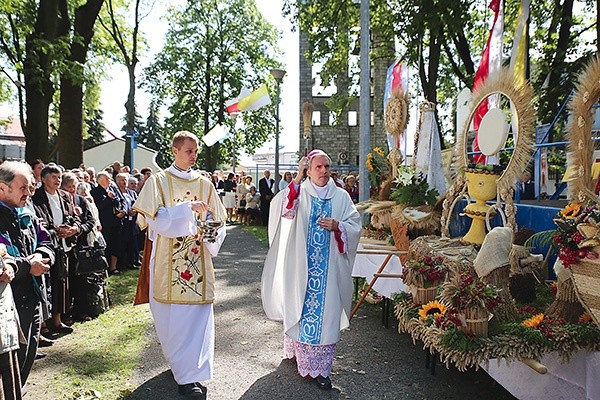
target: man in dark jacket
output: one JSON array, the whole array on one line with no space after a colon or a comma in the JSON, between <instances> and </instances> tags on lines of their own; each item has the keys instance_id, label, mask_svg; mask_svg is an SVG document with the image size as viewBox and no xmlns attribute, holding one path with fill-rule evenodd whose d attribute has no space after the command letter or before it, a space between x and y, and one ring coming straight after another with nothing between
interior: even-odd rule
<instances>
[{"instance_id":1,"label":"man in dark jacket","mask_svg":"<svg viewBox=\"0 0 600 400\"><path fill-rule=\"evenodd\" d=\"M53 243L56 261L51 267L50 275L51 281L52 305L52 324L51 329L61 333L70 333L74 330L65 324L61 317L68 314L71 304L69 280L69 260L73 260L73 250L78 238L84 231L80 220L75 211L75 207L71 196L66 192L60 189L62 172L55 164L49 164L43 168L41 172L42 186L36 190L32 198L37 216L43 221Z\"/></svg>"},{"instance_id":2,"label":"man in dark jacket","mask_svg":"<svg viewBox=\"0 0 600 400\"><path fill-rule=\"evenodd\" d=\"M11 284L18 313L20 325L27 343L22 345L18 353L22 384L25 384L34 361L37 350L41 319L48 314L48 306L44 284L41 276L49 271L50 264L54 262L54 255L47 231L43 228L31 208L26 206L34 187L34 181L31 169L27 164L13 161L8 161L0 164L0 243L5 244L8 254L14 257L17 267L14 278Z\"/></svg>"},{"instance_id":3,"label":"man in dark jacket","mask_svg":"<svg viewBox=\"0 0 600 400\"><path fill-rule=\"evenodd\" d=\"M264 178L259 180L260 205L261 219L263 226L268 226L269 220L270 204L272 199L274 195L274 190L275 180L270 178L270 171L265 169L264 174Z\"/></svg>"}]
</instances>

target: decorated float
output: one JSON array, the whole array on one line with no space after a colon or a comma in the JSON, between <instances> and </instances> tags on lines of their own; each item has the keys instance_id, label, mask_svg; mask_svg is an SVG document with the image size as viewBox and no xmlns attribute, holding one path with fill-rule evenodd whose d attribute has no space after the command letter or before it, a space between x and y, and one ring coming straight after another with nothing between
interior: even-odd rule
<instances>
[{"instance_id":1,"label":"decorated float","mask_svg":"<svg viewBox=\"0 0 600 400\"><path fill-rule=\"evenodd\" d=\"M393 296L399 332L409 334L415 343L421 343L425 351L447 366L453 365L460 370L484 368L518 398L600 398L600 386L595 378L600 360L600 201L594 192L591 172L595 143L592 137L592 106L600 98L600 59L595 59L586 70L570 103L572 118L568 129L569 151L576 177L572 183L572 202L555 217L556 230L534 234L518 230L515 217L517 209L513 202L515 185L533 153L534 116L531 88L526 84L517 84L506 70L489 79L474 92L470 114L457 141L454 168L458 172L452 185L437 202L421 199L422 204L400 204L402 188L428 181L426 176L417 174L417 168L406 170L387 159L384 151L377 151L377 158L371 156L371 171L381 172L388 168L388 176L375 177L376 194L362 209L372 214L373 224L365 231L367 235L378 232L383 236L391 226L402 227L410 239L401 277L410 290ZM512 104L514 151L505 167L475 164L467 156L467 137L472 119L478 106L492 96L499 96L498 107L490 110L479 129L481 149L486 156L496 156L504 147L508 132L509 108ZM554 269L558 280L551 284L542 278L542 256L530 254L529 248L535 240L549 242L559 258ZM450 227L452 219L468 218L472 221L466 235L453 238ZM420 218L404 217L416 210ZM433 189L427 184L423 193Z\"/></svg>"}]
</instances>

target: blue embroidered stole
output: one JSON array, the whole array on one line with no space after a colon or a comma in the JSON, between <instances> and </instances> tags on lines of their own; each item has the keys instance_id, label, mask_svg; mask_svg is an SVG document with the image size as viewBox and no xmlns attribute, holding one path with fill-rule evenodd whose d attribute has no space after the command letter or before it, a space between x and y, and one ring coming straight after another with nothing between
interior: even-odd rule
<instances>
[{"instance_id":1,"label":"blue embroidered stole","mask_svg":"<svg viewBox=\"0 0 600 400\"><path fill-rule=\"evenodd\" d=\"M301 317L299 323L299 342L310 344L320 344L322 329L323 317L325 310L325 294L327 283L327 277L329 262L330 232L319 226L316 222L321 218L327 218L331 216L331 201L327 199L312 198L312 202L308 228L307 247L307 257L308 275L306 293Z\"/></svg>"}]
</instances>

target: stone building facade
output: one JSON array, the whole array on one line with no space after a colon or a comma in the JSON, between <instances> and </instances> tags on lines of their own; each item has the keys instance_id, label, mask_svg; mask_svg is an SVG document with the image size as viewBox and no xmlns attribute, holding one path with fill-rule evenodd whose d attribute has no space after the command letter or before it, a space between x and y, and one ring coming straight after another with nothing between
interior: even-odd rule
<instances>
[{"instance_id":1,"label":"stone building facade","mask_svg":"<svg viewBox=\"0 0 600 400\"><path fill-rule=\"evenodd\" d=\"M318 148L328 153L331 157L334 164L350 164L357 165L359 161L359 98L350 103L349 109L340 116L341 122L336 125L330 123L330 113L325 103L330 96L318 94L314 89L316 81L312 66L305 56L308 50L307 35L300 30L299 39L299 76L300 82L299 86L300 106L299 148L302 153L305 148L303 133L302 105L307 101L313 102L313 123L310 142L307 147L309 151L313 148ZM383 97L387 67L394 60L379 60L372 63L371 72L371 115L370 138L371 148L377 146L386 147L386 142L383 115Z\"/></svg>"}]
</instances>

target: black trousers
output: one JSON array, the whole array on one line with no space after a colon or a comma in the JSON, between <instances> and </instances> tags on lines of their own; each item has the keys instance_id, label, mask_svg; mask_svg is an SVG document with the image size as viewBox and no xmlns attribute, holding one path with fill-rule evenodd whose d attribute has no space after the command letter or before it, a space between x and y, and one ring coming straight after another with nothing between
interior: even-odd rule
<instances>
[{"instance_id":1,"label":"black trousers","mask_svg":"<svg viewBox=\"0 0 600 400\"><path fill-rule=\"evenodd\" d=\"M25 302L17 304L18 311L21 328L27 341L27 344L22 344L17 354L20 368L22 385L24 386L29 375L33 365L38 347L38 342L41 326L40 305L38 299L21 299Z\"/></svg>"},{"instance_id":2,"label":"black trousers","mask_svg":"<svg viewBox=\"0 0 600 400\"><path fill-rule=\"evenodd\" d=\"M269 220L270 205L270 201L261 199L260 205L260 209L262 225L264 226L268 226Z\"/></svg>"}]
</instances>

